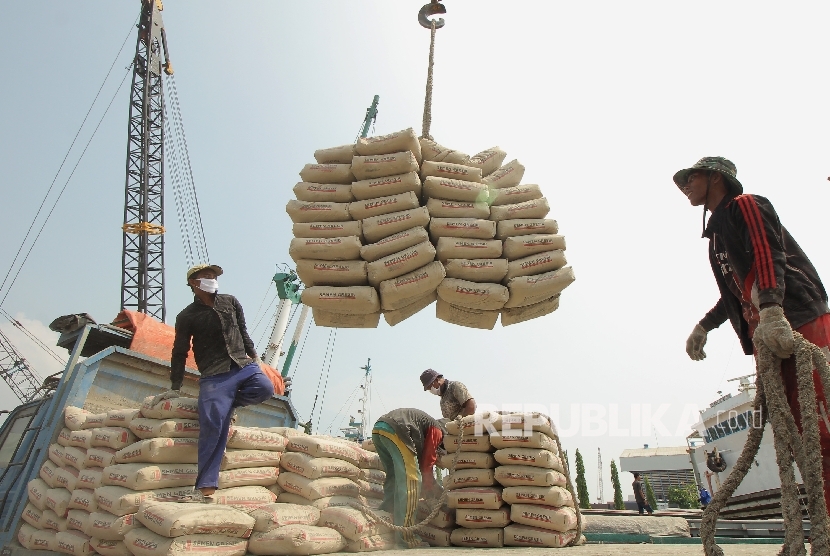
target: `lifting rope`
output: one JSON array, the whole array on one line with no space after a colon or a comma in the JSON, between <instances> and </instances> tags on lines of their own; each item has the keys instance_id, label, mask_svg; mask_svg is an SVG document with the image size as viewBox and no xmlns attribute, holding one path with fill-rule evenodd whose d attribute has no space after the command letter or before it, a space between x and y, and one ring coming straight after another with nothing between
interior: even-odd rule
<instances>
[{"instance_id":1,"label":"lifting rope","mask_svg":"<svg viewBox=\"0 0 830 556\"><path fill-rule=\"evenodd\" d=\"M433 76L435 42L436 30L444 26L444 21L442 17L437 20L429 20L426 15L446 14L446 8L436 0L432 0L429 4L423 6L419 12L418 19L421 26L430 29L431 33L427 79L424 106L421 137L432 140L430 133L432 114Z\"/></svg>"}]
</instances>

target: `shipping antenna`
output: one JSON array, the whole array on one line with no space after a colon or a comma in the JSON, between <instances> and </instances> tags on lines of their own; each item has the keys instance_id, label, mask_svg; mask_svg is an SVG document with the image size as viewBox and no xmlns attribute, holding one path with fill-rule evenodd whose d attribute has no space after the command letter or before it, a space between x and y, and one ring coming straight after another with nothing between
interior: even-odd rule
<instances>
[{"instance_id":1,"label":"shipping antenna","mask_svg":"<svg viewBox=\"0 0 830 556\"><path fill-rule=\"evenodd\" d=\"M602 449L598 448L598 468L597 491L597 500L601 505L604 501L603 482L603 468L602 461L601 450Z\"/></svg>"},{"instance_id":2,"label":"shipping antenna","mask_svg":"<svg viewBox=\"0 0 830 556\"><path fill-rule=\"evenodd\" d=\"M364 384L360 386L363 390L363 396L359 399L362 403L362 409L358 411L361 415L360 439L367 439L367 428L369 432L369 437L371 437L370 410L371 390L371 384L372 378L371 371L370 358L368 358L366 366L359 368L365 372L364 379Z\"/></svg>"}]
</instances>

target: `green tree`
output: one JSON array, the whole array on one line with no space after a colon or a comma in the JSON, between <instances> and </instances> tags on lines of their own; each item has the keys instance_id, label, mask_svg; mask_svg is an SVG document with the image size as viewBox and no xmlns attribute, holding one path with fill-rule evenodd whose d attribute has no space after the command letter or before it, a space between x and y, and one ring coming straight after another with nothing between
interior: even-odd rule
<instances>
[{"instance_id":1,"label":"green tree","mask_svg":"<svg viewBox=\"0 0 830 556\"><path fill-rule=\"evenodd\" d=\"M657 503L653 488L647 476L644 479L646 494L646 498L649 505L653 510L657 510Z\"/></svg>"},{"instance_id":2,"label":"green tree","mask_svg":"<svg viewBox=\"0 0 830 556\"><path fill-rule=\"evenodd\" d=\"M577 448L575 455L577 475L576 478L576 488L578 496L579 507L585 509L590 509L591 507L587 484L585 477L585 468L582 456Z\"/></svg>"},{"instance_id":3,"label":"green tree","mask_svg":"<svg viewBox=\"0 0 830 556\"><path fill-rule=\"evenodd\" d=\"M620 482L619 476L616 464L612 458L611 463L611 477L614 490L614 505L615 509L620 510L625 509Z\"/></svg>"},{"instance_id":4,"label":"green tree","mask_svg":"<svg viewBox=\"0 0 830 556\"><path fill-rule=\"evenodd\" d=\"M696 485L692 484L688 484L678 487L670 487L668 490L668 501L677 504L680 509L699 508L699 495Z\"/></svg>"}]
</instances>

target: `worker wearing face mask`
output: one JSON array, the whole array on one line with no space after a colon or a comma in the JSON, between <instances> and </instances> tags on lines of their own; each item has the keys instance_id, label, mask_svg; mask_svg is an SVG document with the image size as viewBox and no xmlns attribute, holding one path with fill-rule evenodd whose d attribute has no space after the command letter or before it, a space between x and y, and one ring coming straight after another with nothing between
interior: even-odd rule
<instances>
[{"instance_id":1,"label":"worker wearing face mask","mask_svg":"<svg viewBox=\"0 0 830 556\"><path fill-rule=\"evenodd\" d=\"M155 397L153 404L178 396L183 382L186 358L191 346L200 375L198 404L200 431L198 447L198 470L193 501L207 502L218 487L219 470L226 447L228 433L235 408L260 403L274 396L274 385L260 369L254 345L247 331L243 310L238 300L232 295L218 293L218 277L224 272L219 266L202 264L190 268L187 273L187 282L194 294L194 301L177 315L171 361L171 390Z\"/></svg>"},{"instance_id":2,"label":"worker wearing face mask","mask_svg":"<svg viewBox=\"0 0 830 556\"><path fill-rule=\"evenodd\" d=\"M476 402L463 383L456 381L449 381L436 371L432 369L427 369L421 374L420 379L425 391L429 391L433 394L441 398L440 403L441 413L444 418L452 420L459 416L465 416L474 414L476 409Z\"/></svg>"}]
</instances>

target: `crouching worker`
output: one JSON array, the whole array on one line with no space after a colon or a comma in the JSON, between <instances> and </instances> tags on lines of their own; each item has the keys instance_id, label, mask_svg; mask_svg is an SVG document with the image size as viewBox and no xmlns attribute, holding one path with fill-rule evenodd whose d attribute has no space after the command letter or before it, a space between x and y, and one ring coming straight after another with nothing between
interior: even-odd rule
<instances>
[{"instance_id":1,"label":"crouching worker","mask_svg":"<svg viewBox=\"0 0 830 556\"><path fill-rule=\"evenodd\" d=\"M200 429L198 447L198 473L192 501L209 503L218 486L219 469L225 451L229 429L235 408L260 403L274 396L274 385L261 371L254 345L247 331L243 310L238 300L232 295L218 293L217 277L223 273L221 267L213 265L197 265L187 271L187 282L195 296L194 301L177 315L171 362L171 390L159 395L153 400L154 404L169 398L178 397L183 381L187 355L192 345L195 360L200 373L198 405Z\"/></svg>"},{"instance_id":2,"label":"crouching worker","mask_svg":"<svg viewBox=\"0 0 830 556\"><path fill-rule=\"evenodd\" d=\"M372 431L372 439L386 473L383 502L379 508L393 514L395 525L410 526L416 524L416 509L422 493L425 498L438 498L443 490L434 478L433 471L444 438L444 430L441 424L423 411L411 408L393 410L379 418ZM408 548L420 547L420 542L413 532L397 533L398 542L403 542Z\"/></svg>"}]
</instances>

